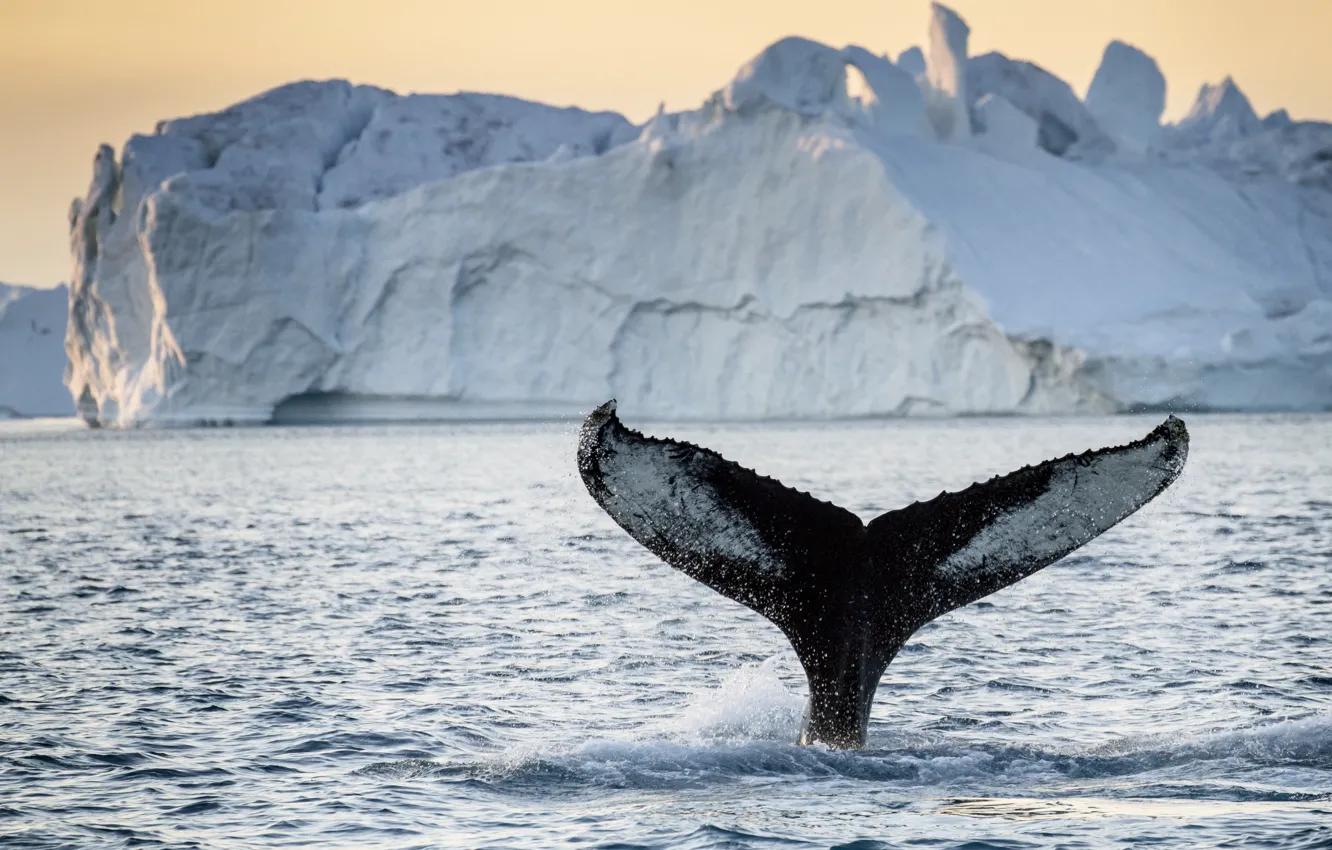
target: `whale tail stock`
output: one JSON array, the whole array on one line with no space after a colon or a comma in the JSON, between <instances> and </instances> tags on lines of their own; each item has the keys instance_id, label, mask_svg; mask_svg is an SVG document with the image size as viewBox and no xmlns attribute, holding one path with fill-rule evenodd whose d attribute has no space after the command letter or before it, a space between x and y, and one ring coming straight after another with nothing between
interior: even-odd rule
<instances>
[{"instance_id":1,"label":"whale tail stock","mask_svg":"<svg viewBox=\"0 0 1332 850\"><path fill-rule=\"evenodd\" d=\"M805 670L811 694L800 743L821 742L837 748L863 747L873 695L883 672L909 637L927 622L1009 585L1056 561L1121 521L1165 489L1183 471L1189 437L1184 422L1172 416L1139 441L1049 461L879 516L867 524L847 510L781 484L692 444L645 436L620 424L613 400L594 410L583 423L578 448L578 469L591 495L627 533L671 566L769 619L789 638Z\"/></svg>"}]
</instances>

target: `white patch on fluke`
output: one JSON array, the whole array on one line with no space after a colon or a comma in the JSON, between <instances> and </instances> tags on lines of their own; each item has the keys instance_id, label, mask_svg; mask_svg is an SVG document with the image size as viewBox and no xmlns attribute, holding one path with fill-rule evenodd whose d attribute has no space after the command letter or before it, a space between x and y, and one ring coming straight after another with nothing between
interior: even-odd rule
<instances>
[{"instance_id":1,"label":"white patch on fluke","mask_svg":"<svg viewBox=\"0 0 1332 850\"><path fill-rule=\"evenodd\" d=\"M980 577L1021 568L1024 563L1046 565L1109 529L1155 496L1182 468L1183 456L1168 462L1164 459L1171 442L1167 437L1141 445L1110 451L1089 460L1069 457L1057 462L1045 493L988 524L963 547L939 565L937 572L955 582L965 576Z\"/></svg>"},{"instance_id":2,"label":"white patch on fluke","mask_svg":"<svg viewBox=\"0 0 1332 850\"><path fill-rule=\"evenodd\" d=\"M750 520L691 472L688 465L702 461L703 450L686 445L621 439L614 433L606 435L601 460L602 480L607 490L606 510L636 539L662 538L676 548L702 557L717 556L767 572L780 572L784 563L766 544Z\"/></svg>"}]
</instances>

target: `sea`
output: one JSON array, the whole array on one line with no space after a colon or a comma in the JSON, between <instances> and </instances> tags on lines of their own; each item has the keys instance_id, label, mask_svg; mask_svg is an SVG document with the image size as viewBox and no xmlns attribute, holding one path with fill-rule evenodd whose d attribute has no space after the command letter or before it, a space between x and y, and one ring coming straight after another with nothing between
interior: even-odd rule
<instances>
[{"instance_id":1,"label":"sea","mask_svg":"<svg viewBox=\"0 0 1332 850\"><path fill-rule=\"evenodd\" d=\"M1332 847L1332 415L1192 415L1190 456L1183 476L1163 495L1099 539L1031 578L921 628L883 675L863 751L796 746L807 686L790 646L773 625L660 562L621 531L588 497L575 471L576 422L91 431L67 421L0 424L0 847L13 848L947 848ZM637 422L623 410L628 425L710 446L734 460L869 517L1051 456L1129 441L1148 432L1162 416L870 420L838 423L729 424Z\"/></svg>"}]
</instances>

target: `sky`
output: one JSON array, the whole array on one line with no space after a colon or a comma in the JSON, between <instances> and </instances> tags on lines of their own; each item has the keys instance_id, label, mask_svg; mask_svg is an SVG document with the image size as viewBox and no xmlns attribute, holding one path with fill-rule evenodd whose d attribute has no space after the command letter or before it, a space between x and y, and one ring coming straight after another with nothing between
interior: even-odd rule
<instances>
[{"instance_id":1,"label":"sky","mask_svg":"<svg viewBox=\"0 0 1332 850\"><path fill-rule=\"evenodd\" d=\"M646 120L662 102L669 111L696 107L763 46L787 35L800 35L837 46L853 43L890 56L924 40L930 12L927 0L674 0L665 3L609 0L229 0L210 4L187 0L0 0L0 282L53 286L69 276L67 217L70 200L86 191L96 146L105 141L118 150L131 133L149 133L161 119L215 110L293 79L344 78L407 92L487 91L559 104L620 111L634 121ZM1332 120L1332 0L956 0L950 4L971 25L971 55L994 50L1039 63L1084 94L1107 42L1118 37L1154 55L1167 79L1167 120L1185 115L1201 84L1232 74L1260 114L1285 106L1294 117Z\"/></svg>"}]
</instances>

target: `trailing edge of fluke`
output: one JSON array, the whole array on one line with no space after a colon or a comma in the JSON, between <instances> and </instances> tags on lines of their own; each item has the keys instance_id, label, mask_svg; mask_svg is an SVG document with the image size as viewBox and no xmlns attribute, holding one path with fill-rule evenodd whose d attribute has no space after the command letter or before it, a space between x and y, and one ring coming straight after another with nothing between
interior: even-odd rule
<instances>
[{"instance_id":1,"label":"trailing edge of fluke","mask_svg":"<svg viewBox=\"0 0 1332 850\"><path fill-rule=\"evenodd\" d=\"M1169 486L1185 467L1189 437L1184 423L1173 415L1138 442L1052 460L885 514L866 524L849 511L790 488L692 444L649 437L621 425L612 400L592 411L581 428L577 457L580 474L591 495L625 531L668 564L769 619L789 638L808 677L810 696L800 741L840 748L863 747L875 689L884 670L913 633L931 620L1001 589L1053 563L1126 518Z\"/></svg>"}]
</instances>

